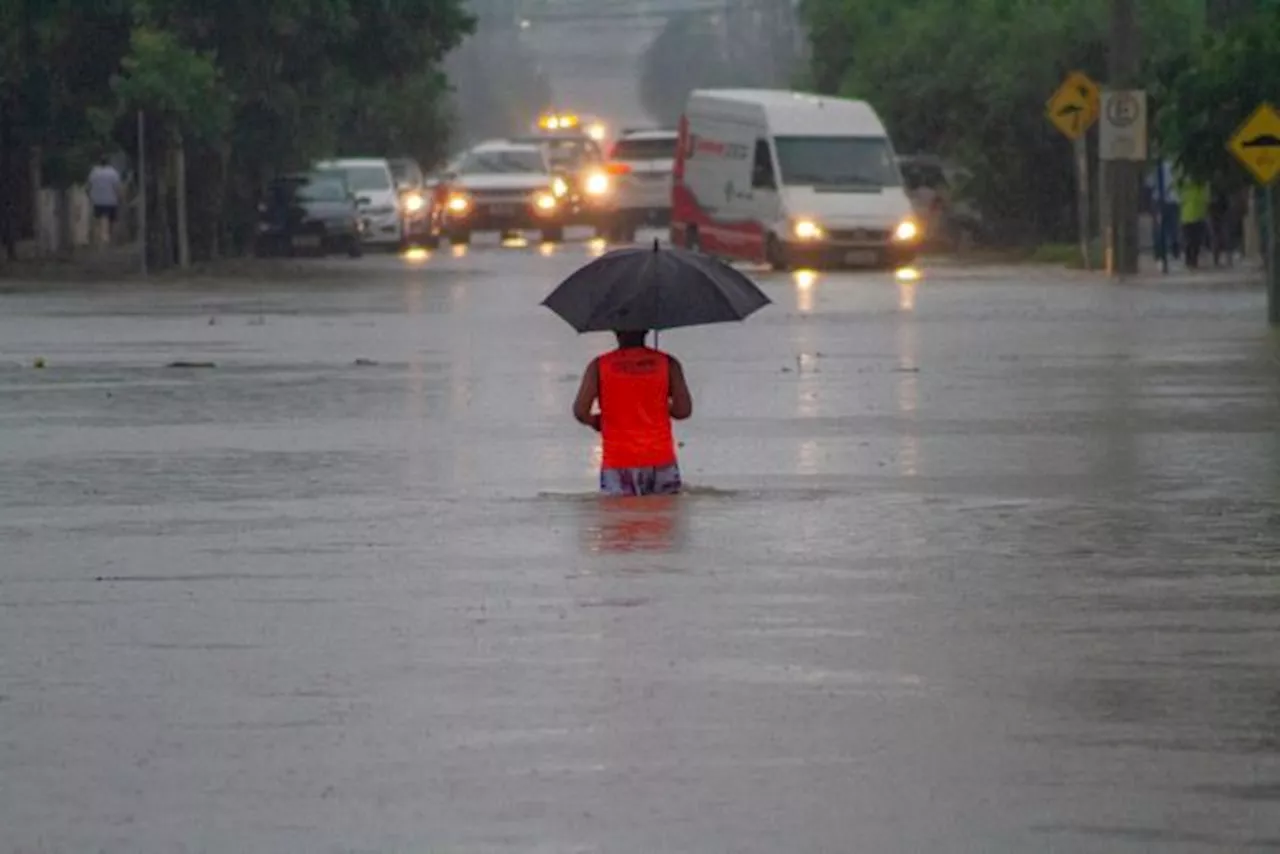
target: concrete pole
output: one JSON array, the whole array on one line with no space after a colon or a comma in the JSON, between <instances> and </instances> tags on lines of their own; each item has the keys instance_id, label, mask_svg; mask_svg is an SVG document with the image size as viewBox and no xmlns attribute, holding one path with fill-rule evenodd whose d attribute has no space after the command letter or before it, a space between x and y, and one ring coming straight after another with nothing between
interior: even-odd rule
<instances>
[{"instance_id":1,"label":"concrete pole","mask_svg":"<svg viewBox=\"0 0 1280 854\"><path fill-rule=\"evenodd\" d=\"M1138 270L1139 256L1138 214L1139 208L1139 188L1142 164L1135 161L1110 161L1105 166L1110 210L1108 244L1109 273L1121 276L1136 274ZM1140 51L1135 0L1112 0L1109 55L1109 86L1114 89L1136 88L1140 73Z\"/></svg>"}]
</instances>

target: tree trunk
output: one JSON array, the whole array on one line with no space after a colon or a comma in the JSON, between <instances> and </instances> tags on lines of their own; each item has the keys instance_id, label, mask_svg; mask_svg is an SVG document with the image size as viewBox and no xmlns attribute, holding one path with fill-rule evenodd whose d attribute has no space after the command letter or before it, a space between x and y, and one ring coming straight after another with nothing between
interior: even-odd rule
<instances>
[{"instance_id":1,"label":"tree trunk","mask_svg":"<svg viewBox=\"0 0 1280 854\"><path fill-rule=\"evenodd\" d=\"M13 116L13 105L10 98L5 97L0 105L0 198L14 200L16 196L13 159L14 151ZM12 261L16 260L17 202L5 203L0 211L3 244L8 260Z\"/></svg>"},{"instance_id":2,"label":"tree trunk","mask_svg":"<svg viewBox=\"0 0 1280 854\"><path fill-rule=\"evenodd\" d=\"M75 252L72 219L72 201L71 197L74 190L69 188L59 188L56 192L56 221L57 235L56 239L57 255L61 258L70 259Z\"/></svg>"},{"instance_id":3,"label":"tree trunk","mask_svg":"<svg viewBox=\"0 0 1280 854\"><path fill-rule=\"evenodd\" d=\"M156 269L162 269L171 265L173 257L170 207L171 195L169 191L170 182L169 177L171 159L171 153L159 134L149 134L156 142L151 149L155 155L150 162L154 164L154 201L150 208L155 214L152 220L152 266Z\"/></svg>"},{"instance_id":4,"label":"tree trunk","mask_svg":"<svg viewBox=\"0 0 1280 854\"><path fill-rule=\"evenodd\" d=\"M177 255L179 268L188 269L191 263L188 221L186 159L185 145L182 137L179 135L174 155L177 233Z\"/></svg>"},{"instance_id":5,"label":"tree trunk","mask_svg":"<svg viewBox=\"0 0 1280 854\"><path fill-rule=\"evenodd\" d=\"M42 224L42 200L41 193L43 186L43 151L40 146L35 145L30 148L28 165L29 177L29 186L31 194L32 233L41 249L45 244L46 238Z\"/></svg>"}]
</instances>

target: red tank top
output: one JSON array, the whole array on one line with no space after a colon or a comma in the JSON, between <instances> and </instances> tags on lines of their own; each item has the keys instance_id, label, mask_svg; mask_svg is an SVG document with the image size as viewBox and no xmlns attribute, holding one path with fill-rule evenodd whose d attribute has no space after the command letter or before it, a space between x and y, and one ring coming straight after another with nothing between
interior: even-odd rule
<instances>
[{"instance_id":1,"label":"red tank top","mask_svg":"<svg viewBox=\"0 0 1280 854\"><path fill-rule=\"evenodd\" d=\"M606 469L660 467L676 463L676 455L669 408L670 384L670 360L666 353L646 347L618 349L598 358L603 456L602 466Z\"/></svg>"}]
</instances>

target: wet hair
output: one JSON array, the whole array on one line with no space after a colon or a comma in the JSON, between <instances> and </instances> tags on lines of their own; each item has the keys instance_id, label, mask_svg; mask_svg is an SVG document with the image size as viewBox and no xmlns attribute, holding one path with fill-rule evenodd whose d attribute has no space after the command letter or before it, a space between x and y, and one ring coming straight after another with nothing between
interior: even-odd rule
<instances>
[{"instance_id":1,"label":"wet hair","mask_svg":"<svg viewBox=\"0 0 1280 854\"><path fill-rule=\"evenodd\" d=\"M615 330L615 335L617 339L619 346L624 348L631 347L644 347L648 333L646 330Z\"/></svg>"}]
</instances>

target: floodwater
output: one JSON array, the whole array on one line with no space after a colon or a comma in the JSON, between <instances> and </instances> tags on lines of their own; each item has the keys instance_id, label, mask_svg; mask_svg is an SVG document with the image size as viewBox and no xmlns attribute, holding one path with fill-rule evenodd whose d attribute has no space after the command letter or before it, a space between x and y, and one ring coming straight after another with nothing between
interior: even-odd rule
<instances>
[{"instance_id":1,"label":"floodwater","mask_svg":"<svg viewBox=\"0 0 1280 854\"><path fill-rule=\"evenodd\" d=\"M914 281L881 274L759 276L776 304L740 326L670 332L661 343L682 358L695 396L695 418L678 429L689 494L673 499L605 502L595 497L596 438L568 415L579 372L605 339L576 335L536 303L597 246L574 244L319 262L316 281L164 283L15 289L0 296L0 844L3 852L367 852L773 854L780 852L1225 852L1280 849L1280 346L1265 330L1259 289L1186 283L1113 285L1078 274L1012 269L927 269Z\"/></svg>"}]
</instances>

